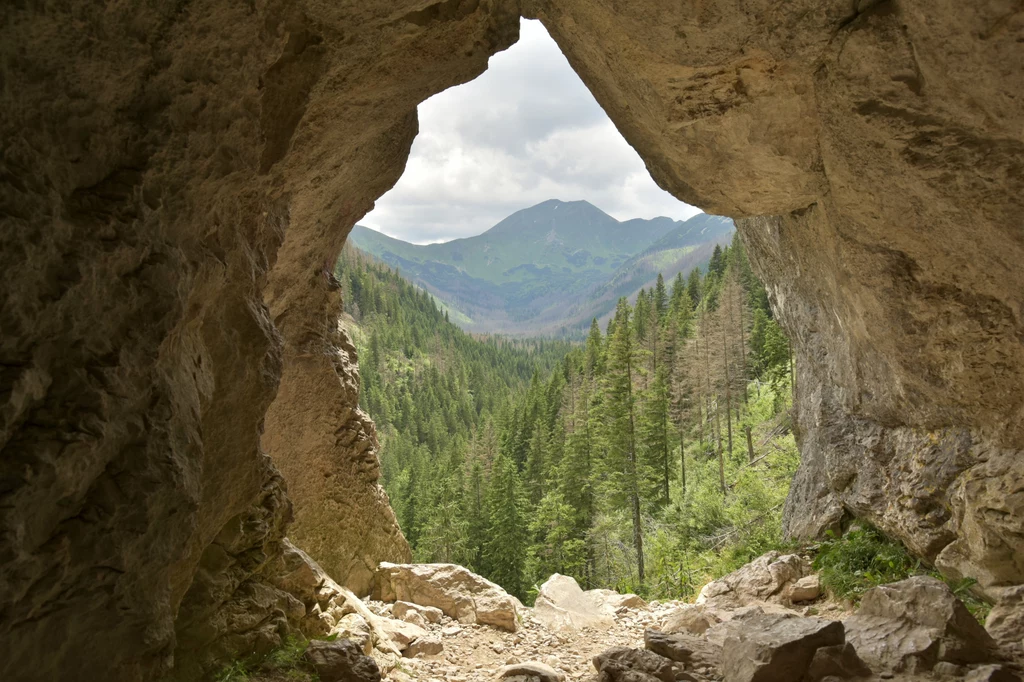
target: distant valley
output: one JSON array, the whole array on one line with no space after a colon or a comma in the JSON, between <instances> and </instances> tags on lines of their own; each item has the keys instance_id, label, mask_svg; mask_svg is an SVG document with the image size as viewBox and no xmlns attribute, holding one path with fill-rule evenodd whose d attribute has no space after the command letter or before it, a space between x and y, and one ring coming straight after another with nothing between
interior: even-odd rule
<instances>
[{"instance_id":1,"label":"distant valley","mask_svg":"<svg viewBox=\"0 0 1024 682\"><path fill-rule=\"evenodd\" d=\"M601 318L613 310L619 296L633 297L642 288L652 284L660 271L667 279L707 263L715 246L728 244L735 229L731 219L702 213L684 222L664 217L618 221L588 202L550 200L514 213L480 235L439 244L414 245L357 225L350 234L349 243L398 269L403 276L432 293L449 311L451 319L468 331L514 334L578 335L594 317Z\"/></svg>"}]
</instances>

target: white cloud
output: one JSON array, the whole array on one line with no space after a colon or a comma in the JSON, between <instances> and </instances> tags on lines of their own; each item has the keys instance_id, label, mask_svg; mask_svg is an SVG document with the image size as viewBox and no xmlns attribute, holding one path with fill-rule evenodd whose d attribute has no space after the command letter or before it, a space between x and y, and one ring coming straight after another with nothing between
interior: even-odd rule
<instances>
[{"instance_id":1,"label":"white cloud","mask_svg":"<svg viewBox=\"0 0 1024 682\"><path fill-rule=\"evenodd\" d=\"M584 198L620 220L667 215L681 220L700 211L679 201L656 186L636 152L623 139L538 21L522 20L520 40L508 50L491 58L487 72L470 83L450 89L422 103L419 108L420 132L413 145L405 173L393 189L378 200L375 208L360 223L401 239L419 243L449 240L481 233L514 211L554 198L570 201Z\"/></svg>"}]
</instances>

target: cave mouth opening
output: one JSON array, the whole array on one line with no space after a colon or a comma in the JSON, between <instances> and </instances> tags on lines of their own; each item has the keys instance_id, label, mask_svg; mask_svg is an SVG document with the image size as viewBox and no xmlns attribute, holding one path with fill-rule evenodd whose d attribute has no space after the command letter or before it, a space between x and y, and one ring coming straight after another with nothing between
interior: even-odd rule
<instances>
[{"instance_id":1,"label":"cave mouth opening","mask_svg":"<svg viewBox=\"0 0 1024 682\"><path fill-rule=\"evenodd\" d=\"M623 588L663 598L689 596L698 578L672 579L650 567L681 563L681 522L707 487L737 489L728 512L744 521L709 521L725 539L738 534L742 525L781 527L781 507L798 458L786 415L793 375L788 344L729 219L705 214L658 188L637 152L627 143L538 21L522 19L519 43L491 57L487 70L476 79L433 96L418 106L420 128L401 178L355 226L334 270L344 307L342 325L360 360L360 405L373 421L380 444L381 481L415 561L462 564L500 583L521 598L552 573L573 574L588 588ZM635 460L610 463L570 483L561 460L581 418L561 404L597 399L603 379L592 368L579 375L573 350L597 324L599 343L611 346L610 323L622 315L631 316L639 368L630 379L645 410L663 392L662 439L638 432ZM531 539L505 549L509 561L500 567L481 535L499 523L486 503L506 459L513 464L516 492L530 500L520 513L590 514L596 498L572 497L571 486L593 487L598 476L632 477L658 492L601 491L601 514L589 516L556 543L524 529ZM769 489L751 490L743 468L778 464ZM291 536L304 547L304 512L300 507ZM634 538L622 530L623 514L628 529L633 497L637 508ZM700 353L707 360L702 368L682 358ZM747 341L754 335L761 343L748 360ZM533 375L550 384L540 399ZM537 410L549 414L543 430L536 422ZM285 476L305 473L284 462ZM447 323L480 335L470 339ZM568 554L555 545L564 542L576 547Z\"/></svg>"}]
</instances>

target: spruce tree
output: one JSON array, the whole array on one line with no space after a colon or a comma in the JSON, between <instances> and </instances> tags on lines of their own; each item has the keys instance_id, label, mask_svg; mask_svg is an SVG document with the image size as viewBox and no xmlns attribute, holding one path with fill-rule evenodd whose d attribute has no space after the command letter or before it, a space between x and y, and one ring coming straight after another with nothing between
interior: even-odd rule
<instances>
[{"instance_id":1,"label":"spruce tree","mask_svg":"<svg viewBox=\"0 0 1024 682\"><path fill-rule=\"evenodd\" d=\"M484 563L489 577L510 593L522 599L525 592L525 561L528 549L527 514L527 502L524 495L522 482L516 464L502 452L494 464L488 494L489 520L489 538L484 546Z\"/></svg>"},{"instance_id":2,"label":"spruce tree","mask_svg":"<svg viewBox=\"0 0 1024 682\"><path fill-rule=\"evenodd\" d=\"M625 298L620 298L615 315L612 336L609 341L605 385L604 407L605 413L604 432L609 454L609 462L615 497L626 502L631 512L633 531L633 543L637 563L638 589L642 590L645 578L642 520L640 502L640 467L637 456L636 429L636 401L634 393L634 355L632 326L630 322L631 310Z\"/></svg>"}]
</instances>

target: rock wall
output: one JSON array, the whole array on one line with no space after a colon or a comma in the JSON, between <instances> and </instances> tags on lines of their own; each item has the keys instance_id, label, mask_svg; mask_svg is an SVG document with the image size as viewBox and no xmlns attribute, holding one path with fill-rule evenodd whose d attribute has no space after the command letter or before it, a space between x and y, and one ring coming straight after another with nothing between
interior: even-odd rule
<instances>
[{"instance_id":1,"label":"rock wall","mask_svg":"<svg viewBox=\"0 0 1024 682\"><path fill-rule=\"evenodd\" d=\"M1024 91L1024 16L1014 3L853 2L590 3L525 2L528 12L542 19L573 65L662 186L707 210L735 216L755 267L768 285L774 307L795 343L799 371L797 408L803 462L789 501L786 523L790 535L811 536L853 514L871 520L950 574L977 578L992 597L1024 577L1024 301L1024 228L1024 160L1019 93Z\"/></svg>"},{"instance_id":2,"label":"rock wall","mask_svg":"<svg viewBox=\"0 0 1024 682\"><path fill-rule=\"evenodd\" d=\"M742 219L739 228L797 347L802 466L787 517L792 533L811 532L849 512L868 516L947 570L978 577L990 592L1024 580L1021 451L1024 446L1024 367L1022 185L1022 12L1012 0L982 2L690 0L678 3L575 0L463 0L342 3L321 0L94 4L59 0L48 4L8 3L0 11L0 330L0 678L146 680L271 641L288 628L294 604L269 590L289 515L284 482L294 485L295 534L340 578L358 587L377 558L402 558L405 549L376 481L372 427L357 410L350 347L336 329L337 296L329 271L349 229L399 177L416 131L415 106L430 95L480 74L490 55L515 41L519 14L540 18L659 183L686 201Z\"/></svg>"}]
</instances>

